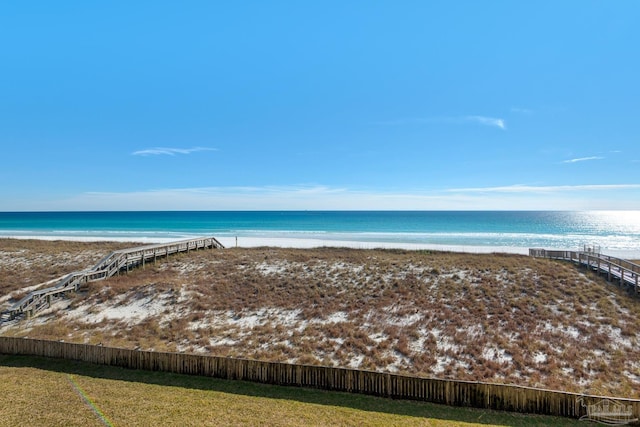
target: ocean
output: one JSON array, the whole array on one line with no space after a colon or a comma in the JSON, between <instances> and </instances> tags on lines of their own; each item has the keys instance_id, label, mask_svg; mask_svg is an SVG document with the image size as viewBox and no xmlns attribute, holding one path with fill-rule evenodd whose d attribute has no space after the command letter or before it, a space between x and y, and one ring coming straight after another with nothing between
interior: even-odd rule
<instances>
[{"instance_id":1,"label":"ocean","mask_svg":"<svg viewBox=\"0 0 640 427\"><path fill-rule=\"evenodd\" d=\"M640 259L640 211L587 211L583 212L549 211L236 211L185 211L137 212L0 212L0 237L76 240L108 240L150 243L213 235L226 246L285 246L289 247L344 246L366 248L376 247L418 249L434 249L476 252L501 252L528 253L528 248L566 249L577 250L585 246L598 247L602 253L629 258Z\"/></svg>"}]
</instances>

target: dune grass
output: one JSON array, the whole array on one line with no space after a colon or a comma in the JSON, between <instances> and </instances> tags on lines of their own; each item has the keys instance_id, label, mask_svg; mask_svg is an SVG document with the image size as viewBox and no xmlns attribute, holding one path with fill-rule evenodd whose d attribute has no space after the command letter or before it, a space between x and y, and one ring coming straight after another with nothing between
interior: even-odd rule
<instances>
[{"instance_id":1,"label":"dune grass","mask_svg":"<svg viewBox=\"0 0 640 427\"><path fill-rule=\"evenodd\" d=\"M640 341L640 304L622 289L571 264L516 255L494 254L469 254L392 250L359 250L339 248L303 249L260 248L194 252L175 256L109 280L90 284L87 293L76 295L66 308L2 332L8 335L163 351L180 351L284 362L351 367L441 378L506 383L594 394L633 398L638 396ZM119 317L112 314L129 309L144 315Z\"/></svg>"},{"instance_id":2,"label":"dune grass","mask_svg":"<svg viewBox=\"0 0 640 427\"><path fill-rule=\"evenodd\" d=\"M174 425L187 426L244 426L308 426L312 425L353 426L456 426L479 425L523 426L578 426L577 420L463 408L456 408L420 402L398 401L368 396L289 387L283 387L156 372L139 371L52 359L18 356L0 356L0 381L3 385L3 397L0 401L0 425L95 426L105 425L122 426Z\"/></svg>"},{"instance_id":3,"label":"dune grass","mask_svg":"<svg viewBox=\"0 0 640 427\"><path fill-rule=\"evenodd\" d=\"M25 287L34 286L70 273L90 267L110 252L119 249L135 246L135 244L122 242L85 242L63 241L49 241L21 239L0 238L0 297ZM17 295L14 299L18 299L22 295Z\"/></svg>"},{"instance_id":4,"label":"dune grass","mask_svg":"<svg viewBox=\"0 0 640 427\"><path fill-rule=\"evenodd\" d=\"M449 379L506 383L591 394L633 398L640 397L640 303L624 289L570 263L506 254L473 254L395 250L244 248L234 248L221 251L201 251L172 256L123 275L90 284L87 291L73 296L51 312L2 330L1 334L147 350L187 352L282 362L358 368ZM0 239L0 267L30 262L33 268L19 271L28 276L31 269L51 272L51 266L42 260L78 259L105 256L107 247L61 242L20 242ZM0 288L15 284L0 274Z\"/></svg>"}]
</instances>

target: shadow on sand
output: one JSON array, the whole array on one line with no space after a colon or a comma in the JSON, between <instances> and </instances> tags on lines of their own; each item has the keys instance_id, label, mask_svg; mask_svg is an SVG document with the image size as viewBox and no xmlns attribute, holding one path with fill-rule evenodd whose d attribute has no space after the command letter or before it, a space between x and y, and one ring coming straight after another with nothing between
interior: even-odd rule
<instances>
[{"instance_id":1,"label":"shadow on sand","mask_svg":"<svg viewBox=\"0 0 640 427\"><path fill-rule=\"evenodd\" d=\"M470 408L451 407L432 403L389 399L364 395L294 387L288 387L177 374L126 369L65 360L26 356L0 355L0 367L25 368L33 368L67 374L72 374L101 379L114 380L219 392L246 396L297 401L305 403L352 408L358 410L393 414L413 417L435 419L455 423L474 423L488 425L515 426L547 426L551 425L568 426L584 425L576 420L553 417L502 412Z\"/></svg>"}]
</instances>

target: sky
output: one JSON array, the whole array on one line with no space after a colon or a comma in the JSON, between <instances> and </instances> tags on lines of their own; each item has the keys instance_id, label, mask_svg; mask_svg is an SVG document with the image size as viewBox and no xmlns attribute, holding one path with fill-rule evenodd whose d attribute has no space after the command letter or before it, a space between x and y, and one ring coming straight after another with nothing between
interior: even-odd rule
<instances>
[{"instance_id":1,"label":"sky","mask_svg":"<svg viewBox=\"0 0 640 427\"><path fill-rule=\"evenodd\" d=\"M0 211L177 210L640 210L640 14L640 2L634 0L436 1L158 1L28 1L0 2Z\"/></svg>"}]
</instances>

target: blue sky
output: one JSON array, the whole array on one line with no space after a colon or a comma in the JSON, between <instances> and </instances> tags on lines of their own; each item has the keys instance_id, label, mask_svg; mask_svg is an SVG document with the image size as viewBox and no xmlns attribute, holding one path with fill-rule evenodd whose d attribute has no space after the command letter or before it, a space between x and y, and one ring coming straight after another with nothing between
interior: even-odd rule
<instances>
[{"instance_id":1,"label":"blue sky","mask_svg":"<svg viewBox=\"0 0 640 427\"><path fill-rule=\"evenodd\" d=\"M329 1L317 1L146 2L30 1L0 2L0 148L0 210L363 209L610 209L640 209L640 1Z\"/></svg>"}]
</instances>

